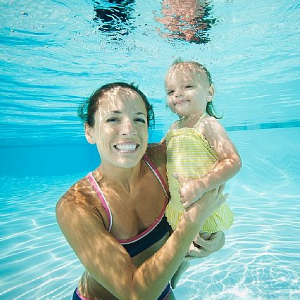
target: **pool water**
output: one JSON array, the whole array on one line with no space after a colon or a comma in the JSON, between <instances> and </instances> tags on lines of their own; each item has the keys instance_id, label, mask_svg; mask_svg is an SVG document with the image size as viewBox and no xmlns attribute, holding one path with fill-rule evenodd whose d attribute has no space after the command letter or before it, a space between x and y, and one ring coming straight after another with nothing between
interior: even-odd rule
<instances>
[{"instance_id":1,"label":"pool water","mask_svg":"<svg viewBox=\"0 0 300 300\"><path fill-rule=\"evenodd\" d=\"M181 279L175 291L176 298L181 300L242 299L264 300L269 299L300 299L300 128L300 62L299 1L250 1L218 0L207 3L205 21L195 41L174 37L159 20L162 16L162 1L127 1L126 6L120 4L115 6L111 3L124 1L63 0L35 1L12 0L0 3L2 13L0 31L1 100L0 133L0 299L69 300L84 269L60 232L55 219L55 203L72 184L98 166L99 160L95 148L85 142L82 125L76 115L77 106L99 86L110 81L136 82L154 105L157 124L150 134L150 141L159 141L176 117L166 109L163 82L165 72L175 58L192 59L205 64L211 72L216 88L215 105L224 116L221 121L241 154L243 167L239 174L227 183L226 190L230 193L229 204L235 214L234 224L226 234L226 243L222 250L204 259L195 260ZM122 21L103 19L103 13L113 9Z\"/></svg>"}]
</instances>

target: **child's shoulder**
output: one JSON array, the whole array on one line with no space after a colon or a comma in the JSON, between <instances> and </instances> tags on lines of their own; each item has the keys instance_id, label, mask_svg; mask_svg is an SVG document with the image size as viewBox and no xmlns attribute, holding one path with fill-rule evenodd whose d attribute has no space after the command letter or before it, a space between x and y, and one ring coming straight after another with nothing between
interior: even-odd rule
<instances>
[{"instance_id":1,"label":"child's shoulder","mask_svg":"<svg viewBox=\"0 0 300 300\"><path fill-rule=\"evenodd\" d=\"M207 115L199 122L198 123L195 128L204 136L217 134L218 132L223 131L224 131L224 129L220 122L216 118L209 115Z\"/></svg>"},{"instance_id":2,"label":"child's shoulder","mask_svg":"<svg viewBox=\"0 0 300 300\"><path fill-rule=\"evenodd\" d=\"M176 120L171 126L169 130L178 129L180 128L180 120Z\"/></svg>"},{"instance_id":3,"label":"child's shoulder","mask_svg":"<svg viewBox=\"0 0 300 300\"><path fill-rule=\"evenodd\" d=\"M203 122L208 123L212 123L210 122L214 123L215 122L219 123L219 121L214 117L207 114L205 114L205 116L203 118Z\"/></svg>"},{"instance_id":4,"label":"child's shoulder","mask_svg":"<svg viewBox=\"0 0 300 300\"><path fill-rule=\"evenodd\" d=\"M214 125L215 124L220 124L218 120L214 117L211 116L207 114L205 116L201 116L195 127L199 129L200 128L210 127Z\"/></svg>"}]
</instances>

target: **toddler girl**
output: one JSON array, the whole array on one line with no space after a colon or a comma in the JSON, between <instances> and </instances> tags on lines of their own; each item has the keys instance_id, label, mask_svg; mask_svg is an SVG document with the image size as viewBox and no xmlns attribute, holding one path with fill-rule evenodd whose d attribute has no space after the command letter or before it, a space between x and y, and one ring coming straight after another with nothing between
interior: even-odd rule
<instances>
[{"instance_id":1,"label":"toddler girl","mask_svg":"<svg viewBox=\"0 0 300 300\"><path fill-rule=\"evenodd\" d=\"M167 103L171 110L179 116L179 120L172 125L166 136L162 141L167 143L167 172L171 196L166 212L167 219L171 226L175 228L184 210L200 198L202 194L219 186L234 176L241 169L241 160L236 148L217 119L212 103L214 89L210 74L204 66L196 62L190 61L185 62L176 61L168 71L165 80L165 87L167 94ZM225 203L207 219L200 232L200 236L205 239L209 239L212 233L229 229L232 224L234 215L229 206Z\"/></svg>"}]
</instances>

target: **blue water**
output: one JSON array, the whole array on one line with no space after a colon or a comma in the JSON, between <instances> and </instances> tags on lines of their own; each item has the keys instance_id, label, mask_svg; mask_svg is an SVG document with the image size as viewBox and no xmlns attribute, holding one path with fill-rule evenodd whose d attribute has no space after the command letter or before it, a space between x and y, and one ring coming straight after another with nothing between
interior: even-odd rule
<instances>
[{"instance_id":1,"label":"blue water","mask_svg":"<svg viewBox=\"0 0 300 300\"><path fill-rule=\"evenodd\" d=\"M204 63L211 72L216 88L215 105L224 116L223 123L242 156L243 167L239 174L226 184L230 196L229 203L236 216L233 227L226 233L226 243L222 250L205 259L195 261L183 276L175 293L178 300L239 299L300 299L300 142L300 18L300 1L282 0L251 1L217 0L208 4L211 27L202 32L204 38L200 44L163 36L167 31L156 19L162 17L160 1L132 1L127 6L127 22L110 24L109 32L104 30L105 24L95 17L98 8L112 8L107 1L77 0L19 1L13 0L0 3L2 14L0 20L0 100L0 299L69 300L83 270L81 265L61 234L55 220L54 206L56 202L69 186L98 165L99 161L95 148L85 142L82 125L76 116L77 106L99 86L110 81L120 80L137 83L153 103L156 115L156 125L150 135L150 141L159 141L175 118L165 106L163 80L166 70L175 58L192 59Z\"/></svg>"}]
</instances>

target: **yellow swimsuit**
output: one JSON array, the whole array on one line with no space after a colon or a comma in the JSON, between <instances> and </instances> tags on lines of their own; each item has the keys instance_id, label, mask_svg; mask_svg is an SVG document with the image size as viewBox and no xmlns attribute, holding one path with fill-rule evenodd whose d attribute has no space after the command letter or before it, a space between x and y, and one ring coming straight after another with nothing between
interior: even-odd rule
<instances>
[{"instance_id":1,"label":"yellow swimsuit","mask_svg":"<svg viewBox=\"0 0 300 300\"><path fill-rule=\"evenodd\" d=\"M180 129L174 129L169 131L166 137L167 147L167 173L171 198L166 210L167 220L174 230L175 229L182 214L184 209L180 201L179 190L180 186L178 180L173 177L173 173L177 172L187 178L196 179L205 175L212 167L216 163L218 159L217 155L208 142L195 128L182 128ZM205 222L201 230L202 231L212 233L222 230L226 230L230 228L233 222L234 215L226 202L221 207L214 212ZM201 117L198 123L204 118Z\"/></svg>"}]
</instances>

